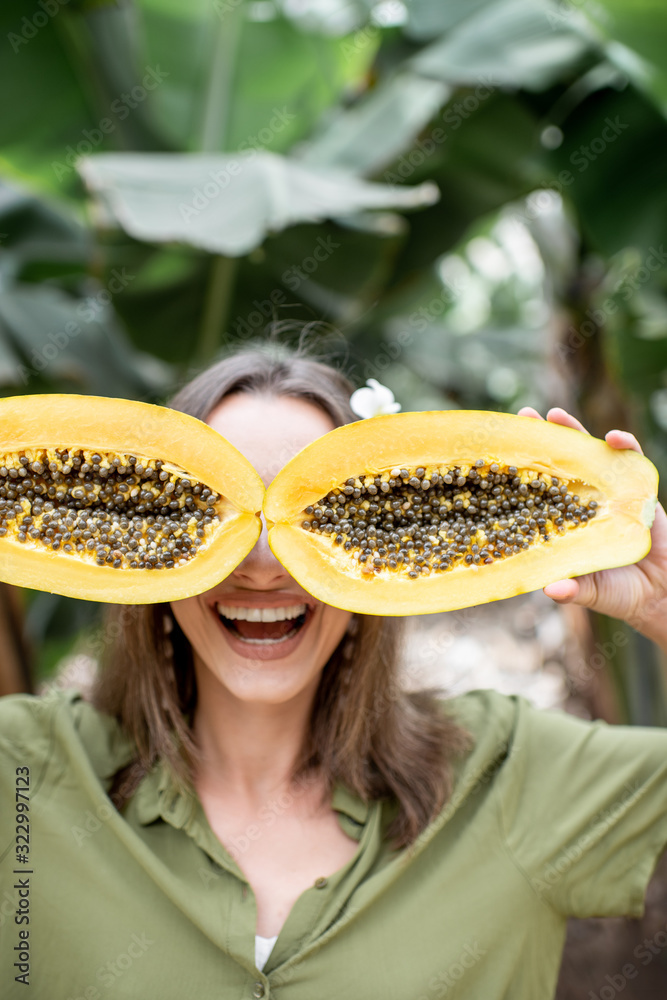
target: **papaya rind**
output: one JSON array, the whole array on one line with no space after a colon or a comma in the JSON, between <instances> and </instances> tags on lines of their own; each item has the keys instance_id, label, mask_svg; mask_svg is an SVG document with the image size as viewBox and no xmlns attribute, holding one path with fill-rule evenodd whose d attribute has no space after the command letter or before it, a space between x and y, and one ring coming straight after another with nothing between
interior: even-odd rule
<instances>
[{"instance_id":1,"label":"papaya rind","mask_svg":"<svg viewBox=\"0 0 667 1000\"><path fill-rule=\"evenodd\" d=\"M657 501L658 472L649 460L633 451L614 449L602 441L572 429L526 417L475 411L444 411L380 416L340 427L311 443L289 462L267 490L264 505L271 549L300 585L322 602L350 611L391 616L454 610L531 591L561 579L635 562L649 552L651 527ZM399 570L368 575L333 542L333 536L304 531L300 526L305 506L315 503L350 476L376 474L392 467L472 465L479 457L575 482L582 499L598 499L597 517L588 524L553 535L548 543L539 541L525 551L481 566L461 566L414 580Z\"/></svg>"},{"instance_id":2,"label":"papaya rind","mask_svg":"<svg viewBox=\"0 0 667 1000\"><path fill-rule=\"evenodd\" d=\"M109 603L137 604L176 600L206 591L225 578L248 553L260 535L261 523L258 515L264 495L264 485L251 463L218 432L195 418L172 409L130 400L76 395L40 395L0 399L0 454L32 449L76 448L134 454L143 458L159 458L169 466L175 466L223 495L224 499L218 506L223 520L213 528L211 536L188 563L162 570L122 569L98 565L69 554L17 543L10 536L0 539L0 579L11 584L54 592L67 596Z\"/></svg>"}]
</instances>

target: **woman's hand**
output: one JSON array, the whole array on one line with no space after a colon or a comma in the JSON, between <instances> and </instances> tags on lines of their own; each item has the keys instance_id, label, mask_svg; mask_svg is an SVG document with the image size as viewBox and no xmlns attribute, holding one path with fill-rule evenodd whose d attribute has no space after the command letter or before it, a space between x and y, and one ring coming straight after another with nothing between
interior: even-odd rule
<instances>
[{"instance_id":1,"label":"woman's hand","mask_svg":"<svg viewBox=\"0 0 667 1000\"><path fill-rule=\"evenodd\" d=\"M652 529L652 546L649 554L636 564L600 571L576 578L558 581L544 588L544 593L558 603L575 603L613 617L624 619L632 626L667 649L667 515L659 503ZM605 440L613 448L635 450L641 454L642 450L635 437L628 432L613 430L607 433ZM588 433L581 423L560 407L548 411L547 420ZM530 407L524 407L519 411L519 415L543 419L537 411Z\"/></svg>"}]
</instances>

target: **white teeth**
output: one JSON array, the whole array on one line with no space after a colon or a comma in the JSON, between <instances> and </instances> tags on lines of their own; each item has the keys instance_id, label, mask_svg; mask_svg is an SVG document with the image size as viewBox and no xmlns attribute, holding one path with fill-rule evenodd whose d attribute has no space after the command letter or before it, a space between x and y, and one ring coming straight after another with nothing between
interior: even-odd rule
<instances>
[{"instance_id":1,"label":"white teeth","mask_svg":"<svg viewBox=\"0 0 667 1000\"><path fill-rule=\"evenodd\" d=\"M223 604L216 604L218 614L230 620L240 620L254 622L273 622L293 619L305 614L307 609L305 604L281 607L269 608L227 606ZM262 642L270 642L274 640L256 640Z\"/></svg>"},{"instance_id":2,"label":"white teeth","mask_svg":"<svg viewBox=\"0 0 667 1000\"><path fill-rule=\"evenodd\" d=\"M244 638L245 643L261 646L268 646L282 643L291 637L297 631L294 629L289 633L281 638L273 639L252 639Z\"/></svg>"}]
</instances>

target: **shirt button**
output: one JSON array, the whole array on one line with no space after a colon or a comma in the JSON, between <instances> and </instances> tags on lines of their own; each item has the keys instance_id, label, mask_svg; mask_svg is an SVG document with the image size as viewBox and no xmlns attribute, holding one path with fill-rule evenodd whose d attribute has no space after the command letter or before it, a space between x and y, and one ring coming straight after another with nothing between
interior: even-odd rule
<instances>
[{"instance_id":1,"label":"shirt button","mask_svg":"<svg viewBox=\"0 0 667 1000\"><path fill-rule=\"evenodd\" d=\"M253 996L259 1000L265 996L265 987L263 983L258 981L254 985L253 992Z\"/></svg>"},{"instance_id":2,"label":"shirt button","mask_svg":"<svg viewBox=\"0 0 667 1000\"><path fill-rule=\"evenodd\" d=\"M318 877L314 883L314 887L318 889L324 889L328 884L328 879L324 877Z\"/></svg>"}]
</instances>

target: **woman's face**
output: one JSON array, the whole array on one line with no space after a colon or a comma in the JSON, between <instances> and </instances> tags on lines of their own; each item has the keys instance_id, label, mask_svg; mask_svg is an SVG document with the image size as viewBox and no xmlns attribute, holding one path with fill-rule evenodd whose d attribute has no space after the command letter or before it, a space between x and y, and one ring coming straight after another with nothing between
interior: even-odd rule
<instances>
[{"instance_id":1,"label":"woman's face","mask_svg":"<svg viewBox=\"0 0 667 1000\"><path fill-rule=\"evenodd\" d=\"M221 583L206 593L171 604L174 615L195 651L195 667L200 694L214 686L218 693L249 702L284 703L299 695L314 695L323 667L345 633L351 614L321 603L302 589L272 554L264 525L260 538L248 556ZM314 405L300 399L239 392L224 399L208 417L207 423L227 438L252 464L267 485L296 452L334 427L329 417Z\"/></svg>"}]
</instances>

